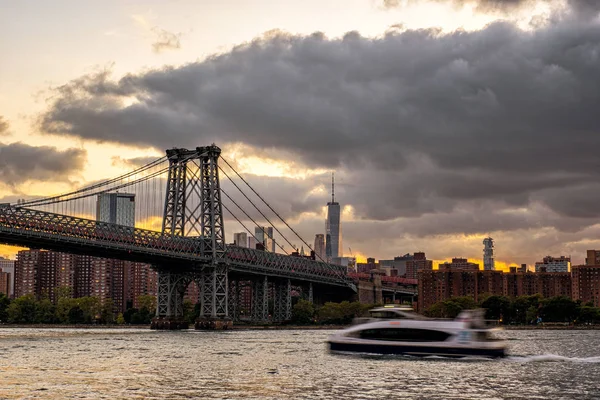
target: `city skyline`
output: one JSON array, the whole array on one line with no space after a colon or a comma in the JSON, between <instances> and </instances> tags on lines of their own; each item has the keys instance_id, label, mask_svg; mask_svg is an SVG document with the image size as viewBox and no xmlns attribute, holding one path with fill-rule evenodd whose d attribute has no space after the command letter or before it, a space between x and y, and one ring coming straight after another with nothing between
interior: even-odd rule
<instances>
[{"instance_id":1,"label":"city skyline","mask_svg":"<svg viewBox=\"0 0 600 400\"><path fill-rule=\"evenodd\" d=\"M9 61L0 66L0 127L3 162L0 177L1 201L63 192L128 170L174 146L196 146L218 141L225 154L309 243L322 228L327 214L329 171L336 170L344 244L340 256L351 248L360 260L370 256L382 259L421 250L436 261L458 256L481 260L481 241L491 235L497 243L496 265L534 263L547 255L572 255L574 264L582 263L586 247L600 247L600 211L595 207L600 196L595 154L597 118L598 63L592 50L600 41L596 7L573 1L507 2L490 9L490 2L426 1L399 2L381 1L358 3L310 1L287 8L260 1L237 6L251 21L230 15L227 3L209 10L198 2L182 1L175 6L141 1L82 5L62 0L51 6L64 9L66 14L41 21L35 16L50 13L50 5L21 2L1 6L0 25L11 42L0 46ZM226 237L241 230L234 221L226 220ZM86 15L89 23L74 27L66 23ZM18 248L1 248L0 253L14 256ZM344 16L332 22L328 15L342 11ZM579 42L591 43L587 48L576 47ZM541 161L558 154L551 164Z\"/></svg>"}]
</instances>

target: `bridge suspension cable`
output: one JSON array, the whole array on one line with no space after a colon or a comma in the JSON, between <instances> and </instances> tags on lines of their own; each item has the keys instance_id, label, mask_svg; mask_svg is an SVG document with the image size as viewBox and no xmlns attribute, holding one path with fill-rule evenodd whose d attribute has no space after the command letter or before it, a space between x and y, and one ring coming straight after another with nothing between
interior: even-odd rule
<instances>
[{"instance_id":1,"label":"bridge suspension cable","mask_svg":"<svg viewBox=\"0 0 600 400\"><path fill-rule=\"evenodd\" d=\"M229 180L238 190L250 203L260 214L274 229L293 249L294 246L287 238L271 221L256 205L246 194L231 178L219 165L219 169ZM232 201L233 201L228 195L226 196ZM222 187L221 189L222 193L223 191ZM237 206L242 210L241 207ZM259 225L256 226L260 227Z\"/></svg>"},{"instance_id":2,"label":"bridge suspension cable","mask_svg":"<svg viewBox=\"0 0 600 400\"><path fill-rule=\"evenodd\" d=\"M65 193L44 198L36 199L19 203L18 206L25 206L29 207L55 203L58 202L68 201L90 196L105 192L109 190L114 190L115 188L108 189L98 192L94 192L83 196L79 196L75 198L70 197L77 195L110 185L116 182L122 181L154 167L168 159L164 156L141 167L135 170L114 178L91 185L68 193ZM126 184L120 185L119 188L125 187L136 183L139 181L133 181Z\"/></svg>"},{"instance_id":3,"label":"bridge suspension cable","mask_svg":"<svg viewBox=\"0 0 600 400\"><path fill-rule=\"evenodd\" d=\"M221 158L226 165L236 174L238 178L242 180L259 199L281 220L300 241L312 251L313 249L285 220L244 178L241 175L222 155ZM244 196L259 212L287 242L293 247L289 240L269 221L259 209L233 181L219 165L219 168L225 175ZM325 265L343 279L345 279L345 275L338 270L334 268L325 260L315 252L315 256L319 258ZM252 221L258 226L259 226L253 219ZM226 195L231 201L230 196ZM223 192L222 187L221 190Z\"/></svg>"}]
</instances>

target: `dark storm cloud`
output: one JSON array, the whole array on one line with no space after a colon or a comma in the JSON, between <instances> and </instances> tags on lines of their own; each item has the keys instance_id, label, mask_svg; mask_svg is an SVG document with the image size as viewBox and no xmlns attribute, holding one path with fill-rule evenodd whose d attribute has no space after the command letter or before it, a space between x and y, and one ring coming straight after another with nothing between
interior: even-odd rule
<instances>
[{"instance_id":1,"label":"dark storm cloud","mask_svg":"<svg viewBox=\"0 0 600 400\"><path fill-rule=\"evenodd\" d=\"M364 38L353 32L340 39L328 39L320 33L305 37L275 34L235 48L230 52L178 68L167 68L124 77L116 82L106 73L83 77L57 89L57 99L40 120L43 132L157 148L190 147L210 143L243 143L265 152L281 152L312 167L336 168L345 182L340 184L340 202L353 205L361 218L382 220L451 212L463 205L494 199L504 207L523 207L537 201L572 219L595 214L595 202L578 201L576 208L567 206L571 188L600 197L599 177L600 115L598 108L600 97L600 25L566 19L528 33L505 23L495 23L480 31L443 34L436 30L391 32L378 39ZM266 191L282 197L281 204L292 215L323 204L323 198L296 198L290 187ZM490 230L505 226L489 219ZM125 99L137 98L135 103L124 107ZM316 177L326 185L327 177Z\"/></svg>"},{"instance_id":2,"label":"dark storm cloud","mask_svg":"<svg viewBox=\"0 0 600 400\"><path fill-rule=\"evenodd\" d=\"M10 185L15 185L29 180L46 181L63 181L68 179L69 174L82 170L86 160L86 153L84 150L72 148L64 150L59 150L54 147L44 146L37 147L31 146L21 143L13 143L8 145L0 144L0 181Z\"/></svg>"},{"instance_id":3,"label":"dark storm cloud","mask_svg":"<svg viewBox=\"0 0 600 400\"><path fill-rule=\"evenodd\" d=\"M460 6L467 4L477 4L477 11L511 11L517 8L528 6L533 6L539 3L544 3L553 6L566 6L568 10L572 11L579 16L584 16L588 13L592 12L596 12L600 10L600 3L596 0L428 0L435 2L452 4ZM395 8L400 6L404 3L400 0L383 0L382 5L387 8ZM424 3L424 0L409 0L409 3Z\"/></svg>"},{"instance_id":4,"label":"dark storm cloud","mask_svg":"<svg viewBox=\"0 0 600 400\"><path fill-rule=\"evenodd\" d=\"M127 168L131 168L133 170L144 166L160 158L156 156L138 157L132 158L123 158L119 156L115 156L111 158L113 166L122 166Z\"/></svg>"}]
</instances>

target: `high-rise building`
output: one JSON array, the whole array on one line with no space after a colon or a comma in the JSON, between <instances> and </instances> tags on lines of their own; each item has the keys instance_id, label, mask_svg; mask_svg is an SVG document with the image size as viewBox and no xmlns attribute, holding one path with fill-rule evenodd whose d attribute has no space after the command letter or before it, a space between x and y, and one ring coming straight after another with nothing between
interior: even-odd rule
<instances>
[{"instance_id":1,"label":"high-rise building","mask_svg":"<svg viewBox=\"0 0 600 400\"><path fill-rule=\"evenodd\" d=\"M0 269L0 294L4 294L6 297L10 297L11 286L10 283L11 278L11 274L7 272L3 272L1 268Z\"/></svg>"},{"instance_id":2,"label":"high-rise building","mask_svg":"<svg viewBox=\"0 0 600 400\"><path fill-rule=\"evenodd\" d=\"M248 247L248 237L246 232L241 232L239 233L234 233L234 245L245 248Z\"/></svg>"},{"instance_id":3,"label":"high-rise building","mask_svg":"<svg viewBox=\"0 0 600 400\"><path fill-rule=\"evenodd\" d=\"M41 267L42 250L27 250L18 252L15 264L15 281L14 296L19 297L30 294L35 296L39 296L38 271Z\"/></svg>"},{"instance_id":4,"label":"high-rise building","mask_svg":"<svg viewBox=\"0 0 600 400\"><path fill-rule=\"evenodd\" d=\"M257 242L256 238L252 237L249 237L248 240L248 247L251 249L256 249L257 247Z\"/></svg>"},{"instance_id":5,"label":"high-rise building","mask_svg":"<svg viewBox=\"0 0 600 400\"><path fill-rule=\"evenodd\" d=\"M447 300L452 297L461 296L470 296L477 302L487 295L503 295L513 298L519 296L540 294L546 298L561 296L571 297L571 274L566 272L558 273L524 273L516 272L504 273L500 271L483 271L472 269L459 269L446 268L432 271L423 270L418 272L418 287L419 299L418 310L423 311L438 302ZM589 286L582 290L581 299L587 302L593 294L593 285L588 285L589 274L582 279L582 283ZM575 296L576 290L576 276L574 272L573 277L573 299L578 300ZM592 269L596 267L585 267Z\"/></svg>"},{"instance_id":6,"label":"high-rise building","mask_svg":"<svg viewBox=\"0 0 600 400\"><path fill-rule=\"evenodd\" d=\"M600 265L600 251L598 250L587 250L587 256L585 260L585 265Z\"/></svg>"},{"instance_id":7,"label":"high-rise building","mask_svg":"<svg viewBox=\"0 0 600 400\"><path fill-rule=\"evenodd\" d=\"M326 248L326 255L328 259L336 258L342 256L342 245L341 222L341 213L340 204L335 201L334 180L334 176L332 173L332 201L327 203L326 238L325 236L326 242L325 246Z\"/></svg>"},{"instance_id":8,"label":"high-rise building","mask_svg":"<svg viewBox=\"0 0 600 400\"><path fill-rule=\"evenodd\" d=\"M325 245L325 238L324 234L316 234L315 236L314 247L315 257L317 261L322 261L326 260Z\"/></svg>"},{"instance_id":9,"label":"high-rise building","mask_svg":"<svg viewBox=\"0 0 600 400\"><path fill-rule=\"evenodd\" d=\"M264 247L264 251L275 252L275 248L276 244L273 235L273 227L260 227L256 226L255 229L255 236L260 244Z\"/></svg>"},{"instance_id":10,"label":"high-rise building","mask_svg":"<svg viewBox=\"0 0 600 400\"><path fill-rule=\"evenodd\" d=\"M570 257L561 256L559 257L545 256L542 262L535 262L535 272L571 272L571 261Z\"/></svg>"},{"instance_id":11,"label":"high-rise building","mask_svg":"<svg viewBox=\"0 0 600 400\"><path fill-rule=\"evenodd\" d=\"M96 218L98 221L134 227L135 223L135 194L119 193L104 193L97 196L97 213Z\"/></svg>"},{"instance_id":12,"label":"high-rise building","mask_svg":"<svg viewBox=\"0 0 600 400\"><path fill-rule=\"evenodd\" d=\"M591 264L584 265L572 266L572 297L575 301L579 300L583 303L592 302L595 307L600 307L600 264L595 265ZM586 263L593 260L588 252L588 258L586 259Z\"/></svg>"},{"instance_id":13,"label":"high-rise building","mask_svg":"<svg viewBox=\"0 0 600 400\"><path fill-rule=\"evenodd\" d=\"M0 257L0 270L5 273L9 274L8 277L9 293L8 291L7 296L12 297L14 296L14 289L15 269L14 264L15 266L15 261Z\"/></svg>"},{"instance_id":14,"label":"high-rise building","mask_svg":"<svg viewBox=\"0 0 600 400\"><path fill-rule=\"evenodd\" d=\"M418 271L425 270L433 270L433 261L426 259L426 256L424 252L416 252L412 255L412 259L405 260L406 272L405 277L411 279L417 279L417 275Z\"/></svg>"},{"instance_id":15,"label":"high-rise building","mask_svg":"<svg viewBox=\"0 0 600 400\"><path fill-rule=\"evenodd\" d=\"M491 270L495 270L494 246L494 242L493 238L489 237L483 240L484 249L483 254L484 270L488 271Z\"/></svg>"},{"instance_id":16,"label":"high-rise building","mask_svg":"<svg viewBox=\"0 0 600 400\"><path fill-rule=\"evenodd\" d=\"M439 265L439 270L449 270L458 271L462 270L467 271L479 271L479 265L475 263L468 262L467 258L453 258L451 263L446 262Z\"/></svg>"}]
</instances>

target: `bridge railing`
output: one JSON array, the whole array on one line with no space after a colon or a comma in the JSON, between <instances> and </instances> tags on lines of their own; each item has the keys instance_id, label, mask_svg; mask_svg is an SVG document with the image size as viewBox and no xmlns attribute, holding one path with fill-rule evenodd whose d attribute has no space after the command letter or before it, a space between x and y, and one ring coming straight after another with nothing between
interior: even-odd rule
<instances>
[{"instance_id":1,"label":"bridge railing","mask_svg":"<svg viewBox=\"0 0 600 400\"><path fill-rule=\"evenodd\" d=\"M162 255L176 255L183 258L197 259L202 256L204 244L202 240L198 240L182 237L163 236L160 232L124 226L64 215L45 212L26 208L5 205L0 207L0 231L22 236L43 238L56 240L58 238L65 242L90 244L90 246L140 250Z\"/></svg>"},{"instance_id":2,"label":"bridge railing","mask_svg":"<svg viewBox=\"0 0 600 400\"><path fill-rule=\"evenodd\" d=\"M313 279L316 277L325 282L347 286L353 281L347 275L347 268L339 265L328 264L303 257L291 256L265 251L228 245L225 254L225 259L234 269L238 266L242 266L251 267L255 269L263 269L272 273L279 273L283 276L295 275L298 278L306 278Z\"/></svg>"},{"instance_id":3,"label":"bridge railing","mask_svg":"<svg viewBox=\"0 0 600 400\"><path fill-rule=\"evenodd\" d=\"M186 261L205 264L211 261L204 255L205 241L200 238L178 237L164 235L160 232L129 227L87 219L46 212L10 205L0 205L0 238L10 238L11 242L27 246L28 243L44 244L49 249L57 249L52 245L58 242L94 248L100 248L142 253L146 253L177 261ZM226 251L223 255L225 261L235 270L313 281L318 281L345 286L351 284L352 280L347 277L345 267L318 262L313 260L234 246L227 246Z\"/></svg>"}]
</instances>

